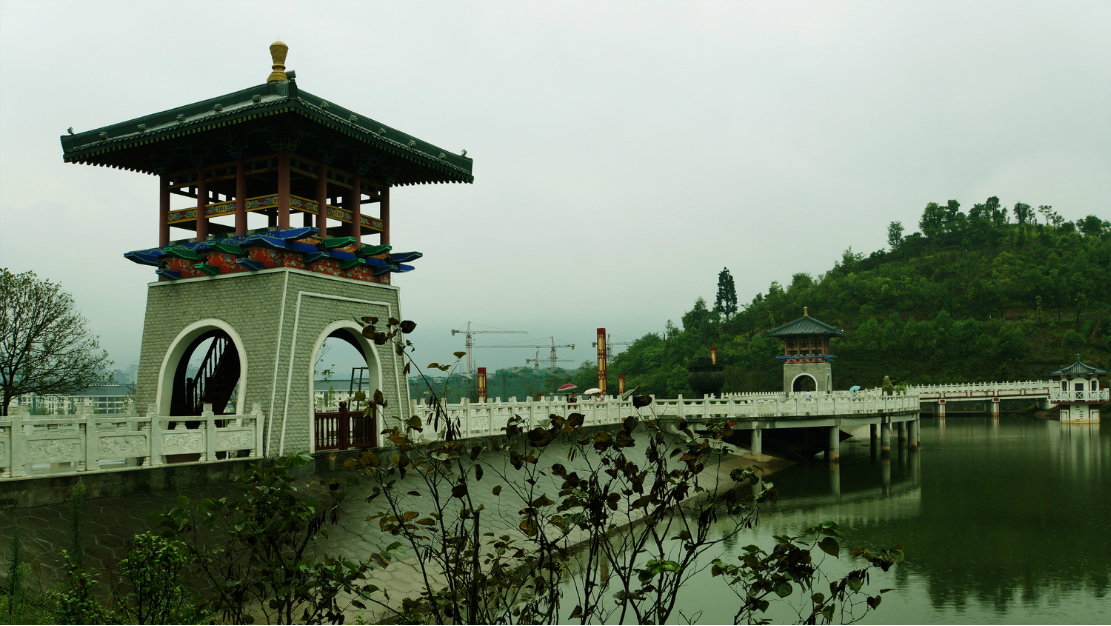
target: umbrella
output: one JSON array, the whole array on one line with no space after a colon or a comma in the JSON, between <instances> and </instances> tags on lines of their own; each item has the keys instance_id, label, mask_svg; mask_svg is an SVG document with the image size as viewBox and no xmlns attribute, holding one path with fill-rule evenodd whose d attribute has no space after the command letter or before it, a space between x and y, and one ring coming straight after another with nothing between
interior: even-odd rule
<instances>
[{"instance_id":1,"label":"umbrella","mask_svg":"<svg viewBox=\"0 0 1111 626\"><path fill-rule=\"evenodd\" d=\"M862 388L858 385L853 385L855 386L850 387L849 391L851 392L860 390Z\"/></svg>"},{"instance_id":2,"label":"umbrella","mask_svg":"<svg viewBox=\"0 0 1111 626\"><path fill-rule=\"evenodd\" d=\"M569 391L577 388L577 385L571 384L564 384L557 389L557 391Z\"/></svg>"},{"instance_id":3,"label":"umbrella","mask_svg":"<svg viewBox=\"0 0 1111 626\"><path fill-rule=\"evenodd\" d=\"M592 388L582 392L584 395L588 395L592 394L601 393L601 390L598 388Z\"/></svg>"},{"instance_id":4,"label":"umbrella","mask_svg":"<svg viewBox=\"0 0 1111 626\"><path fill-rule=\"evenodd\" d=\"M621 395L621 399L626 400L634 394L639 390L639 385Z\"/></svg>"}]
</instances>

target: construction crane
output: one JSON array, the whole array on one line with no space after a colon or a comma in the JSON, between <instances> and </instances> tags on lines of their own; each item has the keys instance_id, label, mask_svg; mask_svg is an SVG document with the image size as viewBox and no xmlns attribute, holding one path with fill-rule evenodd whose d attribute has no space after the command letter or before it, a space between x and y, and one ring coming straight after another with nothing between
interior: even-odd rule
<instances>
[{"instance_id":1,"label":"construction crane","mask_svg":"<svg viewBox=\"0 0 1111 626\"><path fill-rule=\"evenodd\" d=\"M612 334L607 333L606 342L606 358L607 362L611 361L613 357L613 346L618 345L632 345L633 341L614 342L611 340ZM591 347L597 347L597 342L592 342Z\"/></svg>"},{"instance_id":2,"label":"construction crane","mask_svg":"<svg viewBox=\"0 0 1111 626\"><path fill-rule=\"evenodd\" d=\"M473 379L475 371L474 372L472 352L474 345L473 335L481 333L500 334L528 334L527 331L484 330L472 330L471 327L472 322L468 321L465 330L461 330L451 329L452 336L459 334L465 334L465 339L467 362L467 370Z\"/></svg>"},{"instance_id":3,"label":"construction crane","mask_svg":"<svg viewBox=\"0 0 1111 626\"><path fill-rule=\"evenodd\" d=\"M541 361L539 358L539 350L538 350L534 359L530 359L526 358L526 366L530 363L534 363L539 370ZM573 360L569 359L558 359L557 362L573 362ZM551 359L544 359L549 361Z\"/></svg>"},{"instance_id":4,"label":"construction crane","mask_svg":"<svg viewBox=\"0 0 1111 626\"><path fill-rule=\"evenodd\" d=\"M549 361L553 370L555 369L556 365L559 361L557 354L557 348L570 348L574 350L576 344L568 344L556 345L554 337L550 337L551 345L532 345L526 344L504 345L476 346L472 347L477 348L550 348L550 354Z\"/></svg>"}]
</instances>

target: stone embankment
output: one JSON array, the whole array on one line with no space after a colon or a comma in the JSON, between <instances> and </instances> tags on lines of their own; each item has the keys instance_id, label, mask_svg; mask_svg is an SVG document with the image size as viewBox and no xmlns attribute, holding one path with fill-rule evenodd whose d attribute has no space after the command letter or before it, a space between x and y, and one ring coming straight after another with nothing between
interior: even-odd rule
<instances>
[{"instance_id":1,"label":"stone embankment","mask_svg":"<svg viewBox=\"0 0 1111 626\"><path fill-rule=\"evenodd\" d=\"M86 500L84 507L84 532L88 566L96 571L111 572L124 553L124 545L131 536L155 528L146 518L152 511L172 508L179 493L193 499L235 497L239 491L233 483ZM0 560L7 560L13 531L19 527L22 547L33 568L30 586L45 589L61 580L63 573L60 551L70 547L70 509L66 503L6 509L0 517ZM366 517L385 508L381 497L369 504L365 503L373 487L364 477L361 485L350 487L337 524L325 527L326 534L316 545L317 554L344 555L358 560L381 551L399 539L381 531L377 522L366 522ZM471 483L471 493L475 506L483 505L483 531L524 537L519 529L521 502L509 496L508 488L497 497L492 488L520 475L509 466L508 455L487 450L479 459L486 469L483 480ZM403 597L415 597L424 589L423 576L416 557L411 550L371 576L371 581L381 589L378 600L389 594L393 605ZM738 456L729 454L718 464L706 468L699 478L701 485L717 491L736 487L729 476L732 469L752 466L767 474L791 464L771 457ZM342 455L317 455L317 470L325 470L306 478L325 484L331 478L345 479L351 472L332 468L342 464ZM549 464L563 462L570 471L581 470L582 458L567 462L568 443L552 443L543 453ZM645 464L643 440L648 433L637 432L638 446L624 451L628 459L640 465ZM412 472L397 484L400 493L424 489L424 483ZM431 505L429 498L412 498L408 508L427 514ZM375 621L385 616L370 609L363 618ZM553 498L560 485L554 483L548 490ZM112 580L110 575L101 575L101 581ZM315 484L308 492L324 488ZM635 517L625 523L635 523Z\"/></svg>"}]
</instances>

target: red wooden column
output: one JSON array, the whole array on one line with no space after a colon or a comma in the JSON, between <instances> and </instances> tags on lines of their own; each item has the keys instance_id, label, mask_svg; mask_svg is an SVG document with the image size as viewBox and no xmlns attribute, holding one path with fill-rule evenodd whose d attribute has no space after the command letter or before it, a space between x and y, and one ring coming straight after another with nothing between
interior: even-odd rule
<instances>
[{"instance_id":1,"label":"red wooden column","mask_svg":"<svg viewBox=\"0 0 1111 626\"><path fill-rule=\"evenodd\" d=\"M383 228L380 239L381 244L390 244L390 189L387 183L382 188L380 206L380 216Z\"/></svg>"},{"instance_id":2,"label":"red wooden column","mask_svg":"<svg viewBox=\"0 0 1111 626\"><path fill-rule=\"evenodd\" d=\"M605 328L597 328L597 366L598 388L600 391L600 395L605 396L607 392L607 384L606 333Z\"/></svg>"},{"instance_id":3,"label":"red wooden column","mask_svg":"<svg viewBox=\"0 0 1111 626\"><path fill-rule=\"evenodd\" d=\"M487 371L485 367L480 367L477 371L477 386L478 402L487 402Z\"/></svg>"},{"instance_id":4,"label":"red wooden column","mask_svg":"<svg viewBox=\"0 0 1111 626\"><path fill-rule=\"evenodd\" d=\"M278 208L277 225L279 230L288 230L290 227L290 159L288 151L283 151L279 153L278 162Z\"/></svg>"},{"instance_id":5,"label":"red wooden column","mask_svg":"<svg viewBox=\"0 0 1111 626\"><path fill-rule=\"evenodd\" d=\"M318 205L318 210L316 218L316 227L321 238L327 238L326 224L327 214L327 167L322 160L319 165L317 182L316 197Z\"/></svg>"},{"instance_id":6,"label":"red wooden column","mask_svg":"<svg viewBox=\"0 0 1111 626\"><path fill-rule=\"evenodd\" d=\"M169 245L169 233L168 214L170 210L170 179L168 175L160 175L159 204L160 209L159 222L159 246L162 247Z\"/></svg>"},{"instance_id":7,"label":"red wooden column","mask_svg":"<svg viewBox=\"0 0 1111 626\"><path fill-rule=\"evenodd\" d=\"M247 218L245 206L247 191L246 175L245 172L246 164L244 158L239 158L236 163L236 196L235 219L235 235L240 236L245 235L247 228Z\"/></svg>"},{"instance_id":8,"label":"red wooden column","mask_svg":"<svg viewBox=\"0 0 1111 626\"><path fill-rule=\"evenodd\" d=\"M352 215L352 223L349 231L350 235L356 238L357 245L361 245L361 196L362 198L361 186L362 178L357 172L353 177L353 190L351 194L350 210Z\"/></svg>"},{"instance_id":9,"label":"red wooden column","mask_svg":"<svg viewBox=\"0 0 1111 626\"><path fill-rule=\"evenodd\" d=\"M618 378L619 395L623 395L625 392L625 375L619 375Z\"/></svg>"},{"instance_id":10,"label":"red wooden column","mask_svg":"<svg viewBox=\"0 0 1111 626\"><path fill-rule=\"evenodd\" d=\"M196 229L196 235L197 241L203 241L207 239L208 233L208 220L205 214L206 205L208 204L209 196L206 178L206 173L204 167L197 170L198 181L197 184L197 200Z\"/></svg>"}]
</instances>

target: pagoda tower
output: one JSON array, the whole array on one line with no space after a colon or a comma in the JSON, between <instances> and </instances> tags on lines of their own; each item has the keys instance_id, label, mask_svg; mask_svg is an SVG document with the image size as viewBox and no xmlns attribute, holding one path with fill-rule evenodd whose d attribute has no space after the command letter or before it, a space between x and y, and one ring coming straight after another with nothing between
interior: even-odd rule
<instances>
[{"instance_id":1,"label":"pagoda tower","mask_svg":"<svg viewBox=\"0 0 1111 626\"><path fill-rule=\"evenodd\" d=\"M768 331L766 335L784 339L784 356L776 357L783 362L783 373L784 389L786 393L812 392L827 393L833 391L831 366L834 356L830 354L829 342L832 337L844 336L844 332L835 328L808 315L807 307L804 307L804 315L793 321Z\"/></svg>"},{"instance_id":2,"label":"pagoda tower","mask_svg":"<svg viewBox=\"0 0 1111 626\"><path fill-rule=\"evenodd\" d=\"M395 186L473 181L471 158L454 154L298 88L294 72L285 70L286 43L271 44L272 68L264 84L86 132L61 136L65 162L113 167L159 177L159 197L148 212L157 219L157 246L124 253L128 260L153 268L149 285L136 392L136 406L163 415L197 416L208 404L216 415L244 414L257 404L266 419L263 445L266 456L319 449L313 400L314 367L321 344L330 337L346 340L365 356L372 388L381 390L387 401L386 415L409 416L409 401L403 361L388 344L379 347L364 337L355 318L401 319L400 292L392 276L412 270L421 253L392 251L390 225L390 191ZM198 372L189 371L190 358L204 345L208 345ZM376 445L379 426L363 445Z\"/></svg>"},{"instance_id":3,"label":"pagoda tower","mask_svg":"<svg viewBox=\"0 0 1111 626\"><path fill-rule=\"evenodd\" d=\"M1058 377L1059 390L1052 390L1050 400L1059 406L1059 420L1064 423L1098 423L1100 419L1099 406L1108 402L1109 396L1107 389L1100 389L1098 376L1108 374L1109 370L1082 363L1078 354L1073 364L1049 372L1050 376Z\"/></svg>"}]
</instances>

